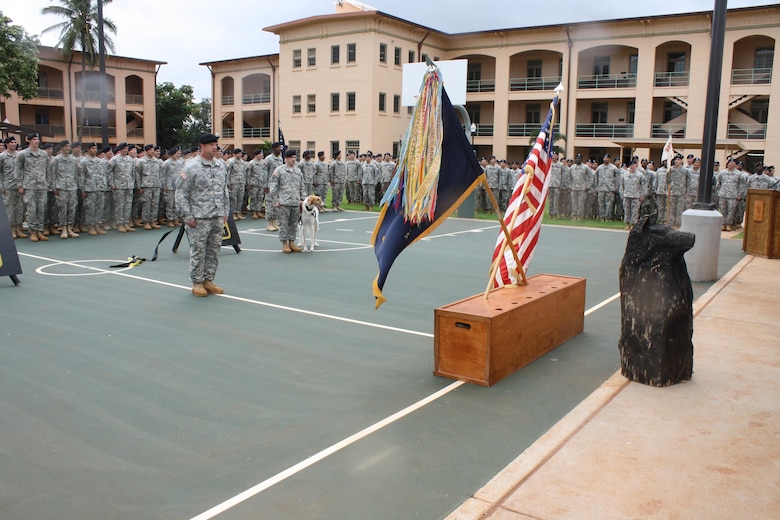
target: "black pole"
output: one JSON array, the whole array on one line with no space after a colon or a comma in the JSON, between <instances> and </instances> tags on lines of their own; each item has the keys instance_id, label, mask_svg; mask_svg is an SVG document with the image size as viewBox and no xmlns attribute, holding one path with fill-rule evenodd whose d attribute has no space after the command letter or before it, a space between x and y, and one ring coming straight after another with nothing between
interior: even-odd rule
<instances>
[{"instance_id":1,"label":"black pole","mask_svg":"<svg viewBox=\"0 0 780 520\"><path fill-rule=\"evenodd\" d=\"M697 202L692 208L696 209L709 210L715 209L712 203L712 176L717 136L718 113L721 81L725 27L727 7L727 0L715 0L713 15L711 37L711 45L709 69L702 149L702 162L700 171L698 197Z\"/></svg>"},{"instance_id":2,"label":"black pole","mask_svg":"<svg viewBox=\"0 0 780 520\"><path fill-rule=\"evenodd\" d=\"M107 88L106 66L105 59L104 21L103 18L103 0L97 0L98 31L99 49L99 65L100 87L100 102L102 146L108 146L109 142L108 127Z\"/></svg>"}]
</instances>

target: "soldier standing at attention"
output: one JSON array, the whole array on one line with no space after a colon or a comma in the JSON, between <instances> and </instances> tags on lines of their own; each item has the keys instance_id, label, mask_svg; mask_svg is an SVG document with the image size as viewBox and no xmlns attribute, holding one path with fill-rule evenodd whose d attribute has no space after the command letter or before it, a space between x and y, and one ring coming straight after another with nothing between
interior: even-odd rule
<instances>
[{"instance_id":1,"label":"soldier standing at attention","mask_svg":"<svg viewBox=\"0 0 780 520\"><path fill-rule=\"evenodd\" d=\"M40 133L34 132L26 136L30 146L16 155L16 169L21 180L21 184L17 191L24 196L24 203L31 242L36 242L40 240L47 242L48 238L44 235L43 230L48 193L47 176L49 157L47 153L39 148L40 144Z\"/></svg>"},{"instance_id":2,"label":"soldier standing at attention","mask_svg":"<svg viewBox=\"0 0 780 520\"><path fill-rule=\"evenodd\" d=\"M390 153L384 153L383 160L380 166L380 176L381 188L380 193L382 197L386 192L394 176L396 168L395 162L393 161Z\"/></svg>"},{"instance_id":3,"label":"soldier standing at attention","mask_svg":"<svg viewBox=\"0 0 780 520\"><path fill-rule=\"evenodd\" d=\"M359 203L362 199L362 189L360 176L361 166L357 159L354 151L350 151L347 156L346 167L347 198L347 202L351 204Z\"/></svg>"},{"instance_id":4,"label":"soldier standing at attention","mask_svg":"<svg viewBox=\"0 0 780 520\"><path fill-rule=\"evenodd\" d=\"M669 222L667 223L676 229L680 227L682 214L685 209L687 200L688 188L690 184L690 171L687 166L683 166L683 157L679 154L672 159L672 166L667 173L668 205Z\"/></svg>"},{"instance_id":5,"label":"soldier standing at attention","mask_svg":"<svg viewBox=\"0 0 780 520\"><path fill-rule=\"evenodd\" d=\"M376 202L376 192L375 187L379 178L379 168L373 158L373 153L367 152L366 160L362 167L362 172L361 176L362 180L363 196L363 202L367 211L373 211L373 208Z\"/></svg>"},{"instance_id":6,"label":"soldier standing at attention","mask_svg":"<svg viewBox=\"0 0 780 520\"><path fill-rule=\"evenodd\" d=\"M247 185L252 219L258 219L264 217L263 203L265 198L265 194L263 189L264 183L265 166L263 162L263 150L259 148L253 152L253 158L247 164L246 172L247 176Z\"/></svg>"},{"instance_id":7,"label":"soldier standing at attention","mask_svg":"<svg viewBox=\"0 0 780 520\"><path fill-rule=\"evenodd\" d=\"M577 153L574 164L570 167L571 185L571 206L572 216L574 220L582 220L585 216L585 207L588 193L592 188L595 173L586 165L582 163L582 155Z\"/></svg>"},{"instance_id":8,"label":"soldier standing at attention","mask_svg":"<svg viewBox=\"0 0 780 520\"><path fill-rule=\"evenodd\" d=\"M148 144L144 147L145 156L136 163L136 183L140 200L141 219L145 230L160 229L161 226L157 223L159 208L160 193L162 184L161 179L161 161L155 157L155 150L154 145Z\"/></svg>"},{"instance_id":9,"label":"soldier standing at attention","mask_svg":"<svg viewBox=\"0 0 780 520\"><path fill-rule=\"evenodd\" d=\"M286 254L303 251L295 243L298 223L300 219L301 203L307 196L301 170L295 165L296 159L296 152L289 149L285 154L285 164L275 169L269 180L270 194L278 211L279 219L279 238L282 243L282 251Z\"/></svg>"},{"instance_id":10,"label":"soldier standing at attention","mask_svg":"<svg viewBox=\"0 0 780 520\"><path fill-rule=\"evenodd\" d=\"M559 156L557 152L553 152L551 160L549 176L550 178L548 186L549 211L549 215L551 219L559 218L561 212L560 209L560 199L559 194L562 170L562 165L559 160Z\"/></svg>"},{"instance_id":11,"label":"soldier standing at attention","mask_svg":"<svg viewBox=\"0 0 780 520\"><path fill-rule=\"evenodd\" d=\"M178 215L175 206L175 188L177 179L183 167L184 162L181 158L181 149L177 146L168 151L169 158L163 162L162 171L162 186L164 207L167 225L169 227L175 227L178 219Z\"/></svg>"},{"instance_id":12,"label":"soldier standing at attention","mask_svg":"<svg viewBox=\"0 0 780 520\"><path fill-rule=\"evenodd\" d=\"M314 194L314 179L315 167L314 163L311 159L311 152L307 150L302 153L302 160L298 164L299 169L301 169L304 181L305 189L307 194Z\"/></svg>"},{"instance_id":13,"label":"soldier standing at attention","mask_svg":"<svg viewBox=\"0 0 780 520\"><path fill-rule=\"evenodd\" d=\"M615 194L618 190L618 186L620 173L616 166L611 163L611 157L608 153L603 156L603 162L596 170L596 187L598 200L599 218L601 222L613 219L613 214L615 199Z\"/></svg>"},{"instance_id":14,"label":"soldier standing at attention","mask_svg":"<svg viewBox=\"0 0 780 520\"><path fill-rule=\"evenodd\" d=\"M227 171L223 162L215 159L218 137L213 134L204 134L200 136L200 153L187 162L178 178L175 193L175 202L184 223L190 244L190 257L189 276L192 283L192 294L203 298L209 294L223 294L224 290L213 283L218 265L219 253L230 208Z\"/></svg>"},{"instance_id":15,"label":"soldier standing at attention","mask_svg":"<svg viewBox=\"0 0 780 520\"><path fill-rule=\"evenodd\" d=\"M242 158L243 151L239 148L233 150L232 157L227 160L226 165L228 174L231 211L233 215L233 219L237 221L245 219L242 209L244 195L245 193L246 179L245 164Z\"/></svg>"},{"instance_id":16,"label":"soldier standing at attention","mask_svg":"<svg viewBox=\"0 0 780 520\"><path fill-rule=\"evenodd\" d=\"M323 150L317 153L317 160L315 164L314 180L313 185L314 189L314 193L322 199L324 206L328 192L328 165L325 160L325 154Z\"/></svg>"},{"instance_id":17,"label":"soldier standing at attention","mask_svg":"<svg viewBox=\"0 0 780 520\"><path fill-rule=\"evenodd\" d=\"M629 229L637 223L639 218L639 210L647 192L647 182L645 176L641 173L637 171L638 163L632 162L629 166L627 171L621 176L619 191L622 198L625 225L625 229Z\"/></svg>"},{"instance_id":18,"label":"soldier standing at attention","mask_svg":"<svg viewBox=\"0 0 780 520\"><path fill-rule=\"evenodd\" d=\"M332 189L332 203L335 210L340 212L344 211L341 207L344 195L344 191L346 180L346 167L345 163L341 161L341 151L336 151L333 156L333 160L329 167L329 179ZM393 166L393 174L395 170Z\"/></svg>"},{"instance_id":19,"label":"soldier standing at attention","mask_svg":"<svg viewBox=\"0 0 780 520\"><path fill-rule=\"evenodd\" d=\"M115 154L109 162L108 175L108 180L112 193L114 212L114 224L119 232L135 232L131 220L134 183L134 168L135 162L128 154L128 144L123 142L115 147Z\"/></svg>"},{"instance_id":20,"label":"soldier standing at attention","mask_svg":"<svg viewBox=\"0 0 780 520\"><path fill-rule=\"evenodd\" d=\"M264 189L268 195L266 198L266 210L267 226L266 230L271 231L279 231L278 212L273 200L270 196L270 188L269 183L272 175L276 168L284 164L284 159L281 155L282 151L282 142L276 142L272 144L272 153L265 158L266 172L265 178L266 182Z\"/></svg>"},{"instance_id":21,"label":"soldier standing at attention","mask_svg":"<svg viewBox=\"0 0 780 520\"><path fill-rule=\"evenodd\" d=\"M16 168L17 142L15 136L9 136L3 141L5 145L5 149L0 155L0 191L2 194L12 233L13 238L27 238L27 235L23 232L22 227L24 219L24 205L23 196L19 191L21 184L21 176Z\"/></svg>"},{"instance_id":22,"label":"soldier standing at attention","mask_svg":"<svg viewBox=\"0 0 780 520\"><path fill-rule=\"evenodd\" d=\"M75 223L75 215L77 204L77 172L78 162L72 155L69 141L62 141L59 145L59 154L53 159L50 169L50 179L49 184L54 193L55 199L56 216L55 221L59 229L61 239L80 237L72 230Z\"/></svg>"},{"instance_id":23,"label":"soldier standing at attention","mask_svg":"<svg viewBox=\"0 0 780 520\"><path fill-rule=\"evenodd\" d=\"M494 197L500 197L499 189L500 190L501 168L497 163L496 156L491 156L489 163L485 168L485 172L487 183L494 195ZM488 213L492 211L492 206L487 202L486 210Z\"/></svg>"},{"instance_id":24,"label":"soldier standing at attention","mask_svg":"<svg viewBox=\"0 0 780 520\"><path fill-rule=\"evenodd\" d=\"M84 219L88 229L88 234L92 236L107 234L99 225L103 217L104 205L104 187L106 183L104 167L102 161L97 155L97 144L93 142L85 145L88 154L79 161L78 176L78 185L81 192L85 214Z\"/></svg>"},{"instance_id":25,"label":"soldier standing at attention","mask_svg":"<svg viewBox=\"0 0 780 520\"><path fill-rule=\"evenodd\" d=\"M731 231L735 223L737 211L737 203L740 191L741 173L736 167L737 165L734 159L728 158L726 170L718 172L717 185L714 189L717 190L719 199L719 211L723 215L722 228L723 231Z\"/></svg>"}]
</instances>

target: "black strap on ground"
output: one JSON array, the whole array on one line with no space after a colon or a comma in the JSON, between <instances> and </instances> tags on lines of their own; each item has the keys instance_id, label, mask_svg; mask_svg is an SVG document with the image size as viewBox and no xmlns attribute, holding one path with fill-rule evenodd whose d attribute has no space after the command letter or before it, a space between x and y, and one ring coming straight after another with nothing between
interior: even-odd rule
<instances>
[{"instance_id":1,"label":"black strap on ground","mask_svg":"<svg viewBox=\"0 0 780 520\"><path fill-rule=\"evenodd\" d=\"M162 235L157 244L154 251L151 261L156 261L158 254L158 250L160 245L168 235L174 231L173 228ZM183 225L179 229L179 234L176 242L174 246L173 252L175 253L184 231Z\"/></svg>"},{"instance_id":2,"label":"black strap on ground","mask_svg":"<svg viewBox=\"0 0 780 520\"><path fill-rule=\"evenodd\" d=\"M128 261L126 262L110 266L110 268L123 268L134 267L141 264L142 262L146 261L146 259L134 255L134 256L128 258Z\"/></svg>"}]
</instances>

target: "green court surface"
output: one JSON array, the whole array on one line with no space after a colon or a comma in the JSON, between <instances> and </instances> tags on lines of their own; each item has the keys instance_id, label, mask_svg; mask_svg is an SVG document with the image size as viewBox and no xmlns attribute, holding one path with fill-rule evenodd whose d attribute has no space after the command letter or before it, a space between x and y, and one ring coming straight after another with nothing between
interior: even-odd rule
<instances>
[{"instance_id":1,"label":"green court surface","mask_svg":"<svg viewBox=\"0 0 780 520\"><path fill-rule=\"evenodd\" d=\"M619 330L618 269L628 235L622 231L544 226L529 274L548 273L587 278L585 332L489 389L433 376L433 309L485 291L490 257L499 229L496 222L454 218L400 255L384 288L388 301L376 311L370 285L378 269L369 239L378 215L359 212L321 214L320 247L315 253L283 255L276 235L265 231L265 220L239 221L243 252L222 249L216 282L226 290L225 296L192 297L187 272L189 248L185 239L177 255L170 252L173 236L162 244L159 259L128 270L108 267L134 254L150 259L161 230L33 243L16 240L23 271L20 286L0 278L0 417L0 518L5 519L190 519L438 519L446 516L617 370ZM742 256L739 240L722 241L719 274L724 275ZM697 296L710 284L694 284Z\"/></svg>"}]
</instances>

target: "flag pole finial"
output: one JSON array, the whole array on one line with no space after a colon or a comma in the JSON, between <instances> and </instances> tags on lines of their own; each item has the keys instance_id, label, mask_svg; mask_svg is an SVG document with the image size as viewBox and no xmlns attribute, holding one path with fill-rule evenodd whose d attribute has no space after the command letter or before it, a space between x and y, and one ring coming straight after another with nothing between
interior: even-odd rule
<instances>
[{"instance_id":1,"label":"flag pole finial","mask_svg":"<svg viewBox=\"0 0 780 520\"><path fill-rule=\"evenodd\" d=\"M555 94L557 95L564 90L564 87L562 83L559 83L557 87L554 90Z\"/></svg>"}]
</instances>

